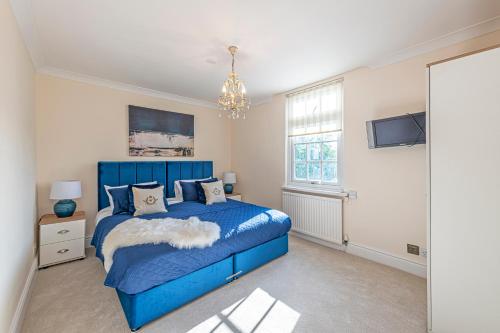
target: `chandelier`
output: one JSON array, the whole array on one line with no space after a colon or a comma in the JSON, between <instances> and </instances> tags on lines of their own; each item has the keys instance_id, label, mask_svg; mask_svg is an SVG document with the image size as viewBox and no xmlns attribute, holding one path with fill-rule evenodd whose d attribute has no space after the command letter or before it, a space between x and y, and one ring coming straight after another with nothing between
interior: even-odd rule
<instances>
[{"instance_id":1,"label":"chandelier","mask_svg":"<svg viewBox=\"0 0 500 333\"><path fill-rule=\"evenodd\" d=\"M238 75L234 71L234 56L238 49L236 46L230 46L228 49L232 57L232 69L222 87L222 93L219 97L218 104L221 110L219 117L222 117L222 111L226 111L228 118L236 119L241 117L245 119L245 112L250 108L250 102L246 94L246 89L242 81L238 80Z\"/></svg>"}]
</instances>

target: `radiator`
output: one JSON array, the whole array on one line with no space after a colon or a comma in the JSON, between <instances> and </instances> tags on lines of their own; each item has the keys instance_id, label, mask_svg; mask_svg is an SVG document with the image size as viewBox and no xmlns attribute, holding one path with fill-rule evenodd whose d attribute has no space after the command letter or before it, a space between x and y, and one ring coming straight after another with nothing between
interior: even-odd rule
<instances>
[{"instance_id":1,"label":"radiator","mask_svg":"<svg viewBox=\"0 0 500 333\"><path fill-rule=\"evenodd\" d=\"M342 244L342 200L335 198L316 196L304 194L288 192L284 191L282 195L283 205L284 212L288 214L292 221L292 230L299 233L317 238L325 241Z\"/></svg>"}]
</instances>

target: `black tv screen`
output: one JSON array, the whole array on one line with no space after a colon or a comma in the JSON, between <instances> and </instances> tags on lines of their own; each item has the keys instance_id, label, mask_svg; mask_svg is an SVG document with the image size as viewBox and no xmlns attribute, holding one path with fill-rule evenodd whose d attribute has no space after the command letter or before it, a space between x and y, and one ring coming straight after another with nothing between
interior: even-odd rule
<instances>
[{"instance_id":1,"label":"black tv screen","mask_svg":"<svg viewBox=\"0 0 500 333\"><path fill-rule=\"evenodd\" d=\"M426 140L425 129L426 126L425 121L426 117L424 112L417 113L388 118L369 121L366 122L368 138L368 144L369 148L376 148L400 146L412 146L418 144L425 144Z\"/></svg>"}]
</instances>

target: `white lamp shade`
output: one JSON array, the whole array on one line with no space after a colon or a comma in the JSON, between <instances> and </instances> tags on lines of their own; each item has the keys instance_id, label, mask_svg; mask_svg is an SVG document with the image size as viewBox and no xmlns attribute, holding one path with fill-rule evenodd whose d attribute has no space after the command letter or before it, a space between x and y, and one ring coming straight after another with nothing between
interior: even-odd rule
<instances>
[{"instance_id":1,"label":"white lamp shade","mask_svg":"<svg viewBox=\"0 0 500 333\"><path fill-rule=\"evenodd\" d=\"M223 177L223 183L228 184L235 184L237 182L236 179L236 174L233 172L224 172Z\"/></svg>"},{"instance_id":2,"label":"white lamp shade","mask_svg":"<svg viewBox=\"0 0 500 333\"><path fill-rule=\"evenodd\" d=\"M50 195L50 199L56 200L73 199L79 198L82 196L81 189L81 182L76 180L70 180L66 181L55 181L52 185Z\"/></svg>"}]
</instances>

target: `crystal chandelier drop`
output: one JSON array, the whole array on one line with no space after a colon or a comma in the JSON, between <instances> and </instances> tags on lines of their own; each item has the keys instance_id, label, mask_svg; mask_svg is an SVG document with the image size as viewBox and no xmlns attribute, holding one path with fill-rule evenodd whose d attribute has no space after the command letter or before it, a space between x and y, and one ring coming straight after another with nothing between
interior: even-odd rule
<instances>
[{"instance_id":1,"label":"crystal chandelier drop","mask_svg":"<svg viewBox=\"0 0 500 333\"><path fill-rule=\"evenodd\" d=\"M234 71L234 56L238 49L236 46L230 46L228 49L232 57L232 70L227 79L224 83L222 89L222 93L219 97L218 101L221 111L218 117L221 117L223 111L227 111L228 118L236 119L241 117L245 120L245 112L249 110L250 102L246 94L246 89L242 81L238 80L238 75Z\"/></svg>"}]
</instances>

